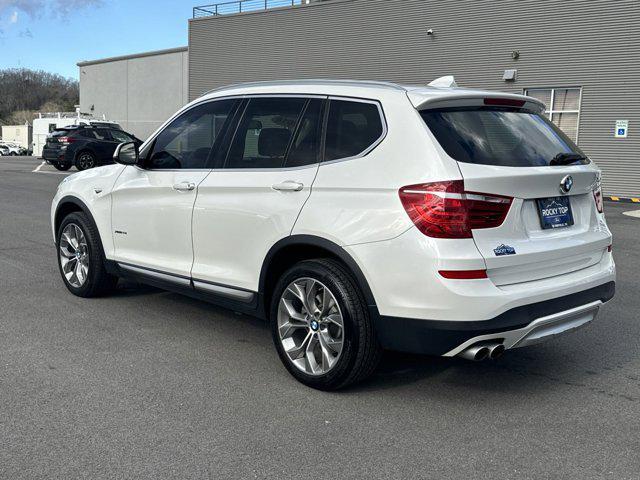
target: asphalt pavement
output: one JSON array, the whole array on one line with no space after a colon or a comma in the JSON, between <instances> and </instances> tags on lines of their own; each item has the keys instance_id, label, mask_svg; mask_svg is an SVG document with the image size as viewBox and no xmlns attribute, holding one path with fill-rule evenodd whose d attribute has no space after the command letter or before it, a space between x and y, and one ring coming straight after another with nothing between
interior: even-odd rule
<instances>
[{"instance_id":1,"label":"asphalt pavement","mask_svg":"<svg viewBox=\"0 0 640 480\"><path fill-rule=\"evenodd\" d=\"M591 326L539 346L510 351L499 361L476 363L460 360L386 353L376 374L366 382L339 393L321 393L298 384L281 365L264 322L175 294L126 283L111 297L87 300L74 297L64 287L58 273L49 221L50 201L63 175L34 158L0 157L0 479L103 478L284 478L581 479L640 479L640 255L640 218L622 214L640 209L640 205L606 203L607 218L614 233L614 256L618 266L617 294Z\"/></svg>"}]
</instances>

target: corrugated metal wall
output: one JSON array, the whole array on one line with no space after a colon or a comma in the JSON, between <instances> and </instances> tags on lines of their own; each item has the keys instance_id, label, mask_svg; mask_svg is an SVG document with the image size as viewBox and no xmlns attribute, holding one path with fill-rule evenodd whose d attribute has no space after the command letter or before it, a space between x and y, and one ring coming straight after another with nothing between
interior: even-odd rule
<instances>
[{"instance_id":1,"label":"corrugated metal wall","mask_svg":"<svg viewBox=\"0 0 640 480\"><path fill-rule=\"evenodd\" d=\"M386 80L413 83L425 83L439 76L453 73L461 86L519 92L526 88L576 86L583 87L578 144L603 168L606 195L640 196L640 0L634 0L359 0L329 0L306 6L192 20L189 29L189 90L191 100L213 88L232 83L259 80L325 77ZM615 120L630 121L628 139L614 139ZM502 81L504 69L518 69L518 78L514 84ZM512 60L512 50L521 52L518 60ZM434 28L435 36L426 36L428 28Z\"/></svg>"}]
</instances>

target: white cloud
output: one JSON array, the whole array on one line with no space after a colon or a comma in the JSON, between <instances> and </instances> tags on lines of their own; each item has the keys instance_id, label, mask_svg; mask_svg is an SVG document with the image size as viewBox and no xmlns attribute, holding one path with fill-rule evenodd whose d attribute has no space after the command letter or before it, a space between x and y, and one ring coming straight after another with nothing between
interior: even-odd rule
<instances>
[{"instance_id":1,"label":"white cloud","mask_svg":"<svg viewBox=\"0 0 640 480\"><path fill-rule=\"evenodd\" d=\"M0 0L0 16L8 10L13 10L11 17L12 22L15 15L16 20L19 11L26 13L31 17L37 17L43 15L58 16L64 16L72 11L80 9L101 6L104 0Z\"/></svg>"},{"instance_id":2,"label":"white cloud","mask_svg":"<svg viewBox=\"0 0 640 480\"><path fill-rule=\"evenodd\" d=\"M14 10L10 17L10 23L13 24L17 23L18 21L18 11L16 10Z\"/></svg>"}]
</instances>

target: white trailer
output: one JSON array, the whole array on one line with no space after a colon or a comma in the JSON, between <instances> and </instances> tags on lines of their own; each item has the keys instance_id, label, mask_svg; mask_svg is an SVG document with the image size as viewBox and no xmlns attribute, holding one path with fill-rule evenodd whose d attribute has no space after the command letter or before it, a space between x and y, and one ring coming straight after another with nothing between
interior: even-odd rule
<instances>
[{"instance_id":1,"label":"white trailer","mask_svg":"<svg viewBox=\"0 0 640 480\"><path fill-rule=\"evenodd\" d=\"M32 138L32 126L28 124L23 125L8 125L2 126L2 141L19 145L21 147L27 150L31 148Z\"/></svg>"}]
</instances>

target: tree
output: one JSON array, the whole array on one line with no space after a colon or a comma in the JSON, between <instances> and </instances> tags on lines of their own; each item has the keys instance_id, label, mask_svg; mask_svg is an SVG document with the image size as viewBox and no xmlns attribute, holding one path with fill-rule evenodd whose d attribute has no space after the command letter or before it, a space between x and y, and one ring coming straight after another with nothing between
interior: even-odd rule
<instances>
[{"instance_id":1,"label":"tree","mask_svg":"<svg viewBox=\"0 0 640 480\"><path fill-rule=\"evenodd\" d=\"M79 87L77 81L44 71L37 71L26 69L8 69L0 71L0 123L5 124L11 123L22 124L26 121L32 122L35 112L44 110L48 107L55 106L57 110L72 111L79 100Z\"/></svg>"}]
</instances>

